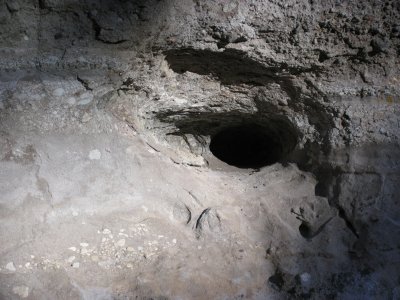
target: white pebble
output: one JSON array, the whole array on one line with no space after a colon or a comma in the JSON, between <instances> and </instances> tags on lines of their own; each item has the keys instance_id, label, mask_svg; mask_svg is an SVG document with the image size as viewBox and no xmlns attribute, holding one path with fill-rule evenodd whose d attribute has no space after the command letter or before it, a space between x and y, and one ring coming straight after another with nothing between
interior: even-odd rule
<instances>
[{"instance_id":1,"label":"white pebble","mask_svg":"<svg viewBox=\"0 0 400 300\"><path fill-rule=\"evenodd\" d=\"M76 99L73 97L71 97L66 100L69 105L74 105L76 103Z\"/></svg>"},{"instance_id":2,"label":"white pebble","mask_svg":"<svg viewBox=\"0 0 400 300\"><path fill-rule=\"evenodd\" d=\"M308 273L302 273L300 276L301 282L304 284L308 283L311 279L311 275Z\"/></svg>"},{"instance_id":3,"label":"white pebble","mask_svg":"<svg viewBox=\"0 0 400 300\"><path fill-rule=\"evenodd\" d=\"M178 242L176 241L178 240L174 239L173 238L172 243L176 244Z\"/></svg>"},{"instance_id":4,"label":"white pebble","mask_svg":"<svg viewBox=\"0 0 400 300\"><path fill-rule=\"evenodd\" d=\"M6 266L5 268L9 271L11 272L15 272L16 270L16 269L13 262L9 262Z\"/></svg>"},{"instance_id":5,"label":"white pebble","mask_svg":"<svg viewBox=\"0 0 400 300\"><path fill-rule=\"evenodd\" d=\"M99 160L101 157L101 152L97 149L93 149L95 150L91 150L89 153L89 159L92 160Z\"/></svg>"},{"instance_id":6,"label":"white pebble","mask_svg":"<svg viewBox=\"0 0 400 300\"><path fill-rule=\"evenodd\" d=\"M125 245L125 241L126 243L125 239L121 239L115 244L120 247L126 246Z\"/></svg>"},{"instance_id":7,"label":"white pebble","mask_svg":"<svg viewBox=\"0 0 400 300\"><path fill-rule=\"evenodd\" d=\"M72 256L68 258L67 261L67 262L72 263L75 259L77 257L74 256Z\"/></svg>"},{"instance_id":8,"label":"white pebble","mask_svg":"<svg viewBox=\"0 0 400 300\"><path fill-rule=\"evenodd\" d=\"M83 243L85 242L79 244L81 245L79 246L83 247L87 247L90 245L87 243Z\"/></svg>"},{"instance_id":9,"label":"white pebble","mask_svg":"<svg viewBox=\"0 0 400 300\"><path fill-rule=\"evenodd\" d=\"M78 249L75 247L71 247L69 248L68 249L74 252Z\"/></svg>"},{"instance_id":10,"label":"white pebble","mask_svg":"<svg viewBox=\"0 0 400 300\"><path fill-rule=\"evenodd\" d=\"M111 231L108 229L103 229L102 233L105 234L111 234Z\"/></svg>"},{"instance_id":11,"label":"white pebble","mask_svg":"<svg viewBox=\"0 0 400 300\"><path fill-rule=\"evenodd\" d=\"M65 92L63 88L58 88L54 90L53 93L54 96L59 96L57 97L63 96Z\"/></svg>"},{"instance_id":12,"label":"white pebble","mask_svg":"<svg viewBox=\"0 0 400 300\"><path fill-rule=\"evenodd\" d=\"M79 268L80 264L79 262L74 262L76 263L73 263L72 267L75 268Z\"/></svg>"},{"instance_id":13,"label":"white pebble","mask_svg":"<svg viewBox=\"0 0 400 300\"><path fill-rule=\"evenodd\" d=\"M15 294L22 298L27 298L29 295L29 288L25 286L14 286L12 290L14 294Z\"/></svg>"},{"instance_id":14,"label":"white pebble","mask_svg":"<svg viewBox=\"0 0 400 300\"><path fill-rule=\"evenodd\" d=\"M78 105L86 105L90 103L93 99L93 95L89 93L85 93L81 95L80 98L81 99L78 103Z\"/></svg>"}]
</instances>

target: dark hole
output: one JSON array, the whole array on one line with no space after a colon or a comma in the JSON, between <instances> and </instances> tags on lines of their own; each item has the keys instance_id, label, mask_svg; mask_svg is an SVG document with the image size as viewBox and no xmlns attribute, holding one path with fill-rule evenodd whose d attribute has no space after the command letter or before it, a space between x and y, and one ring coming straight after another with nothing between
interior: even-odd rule
<instances>
[{"instance_id":1,"label":"dark hole","mask_svg":"<svg viewBox=\"0 0 400 300\"><path fill-rule=\"evenodd\" d=\"M303 222L302 223L299 227L300 234L305 238L307 239L311 239L312 237L312 233L311 229L307 223Z\"/></svg>"},{"instance_id":2,"label":"dark hole","mask_svg":"<svg viewBox=\"0 0 400 300\"><path fill-rule=\"evenodd\" d=\"M283 154L283 145L281 145L279 137L275 134L264 127L256 125L243 125L240 126L228 128L221 131L212 137L210 145L211 152L219 159L230 165L242 168L258 168L273 164L282 158Z\"/></svg>"},{"instance_id":3,"label":"dark hole","mask_svg":"<svg viewBox=\"0 0 400 300\"><path fill-rule=\"evenodd\" d=\"M275 274L270 277L269 278L268 280L272 287L276 290L280 291L284 285L285 282L284 281L283 275L281 272L277 271Z\"/></svg>"}]
</instances>

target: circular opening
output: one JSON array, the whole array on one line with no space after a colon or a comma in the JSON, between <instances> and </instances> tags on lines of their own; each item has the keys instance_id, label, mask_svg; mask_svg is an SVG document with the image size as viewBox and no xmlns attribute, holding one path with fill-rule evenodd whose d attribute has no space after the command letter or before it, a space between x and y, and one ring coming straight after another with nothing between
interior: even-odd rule
<instances>
[{"instance_id":1,"label":"circular opening","mask_svg":"<svg viewBox=\"0 0 400 300\"><path fill-rule=\"evenodd\" d=\"M241 168L258 168L272 164L278 161L291 150L293 149L293 141L287 141L287 136L272 126L267 127L254 124L247 124L238 126L226 128L217 133L211 138L210 147L210 151L220 160L230 165ZM287 143L285 146L285 140Z\"/></svg>"},{"instance_id":2,"label":"circular opening","mask_svg":"<svg viewBox=\"0 0 400 300\"><path fill-rule=\"evenodd\" d=\"M304 222L303 221L299 227L299 231L302 236L307 239L313 238L312 237L312 231L308 224Z\"/></svg>"}]
</instances>

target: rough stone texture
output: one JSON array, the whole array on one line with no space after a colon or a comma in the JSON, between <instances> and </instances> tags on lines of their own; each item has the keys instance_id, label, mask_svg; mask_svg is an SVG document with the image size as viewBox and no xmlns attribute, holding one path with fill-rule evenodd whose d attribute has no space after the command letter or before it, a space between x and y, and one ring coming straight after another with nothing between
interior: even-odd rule
<instances>
[{"instance_id":1,"label":"rough stone texture","mask_svg":"<svg viewBox=\"0 0 400 300\"><path fill-rule=\"evenodd\" d=\"M399 207L400 155L400 1L249 0L237 1L159 1L63 0L15 1L2 0L0 8L0 298L13 299L237 299L241 298L260 299L302 298L321 299L398 299L400 292L400 211ZM274 133L289 154L278 163L256 170L233 168L216 159L209 149L210 139L223 129L251 121Z\"/></svg>"}]
</instances>

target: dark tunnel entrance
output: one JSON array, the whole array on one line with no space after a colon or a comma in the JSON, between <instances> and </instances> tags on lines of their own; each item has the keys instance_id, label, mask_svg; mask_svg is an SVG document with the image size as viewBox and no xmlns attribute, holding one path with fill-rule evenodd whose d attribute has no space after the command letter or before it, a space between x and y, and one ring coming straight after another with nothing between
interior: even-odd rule
<instances>
[{"instance_id":1,"label":"dark tunnel entrance","mask_svg":"<svg viewBox=\"0 0 400 300\"><path fill-rule=\"evenodd\" d=\"M240 168L259 168L273 164L283 158L288 152L288 144L285 145L285 137L279 136L279 131L273 130L267 127L254 124L245 124L227 128L220 131L211 138L210 147L210 151L220 160L230 165ZM293 146L289 146L292 151Z\"/></svg>"}]
</instances>

